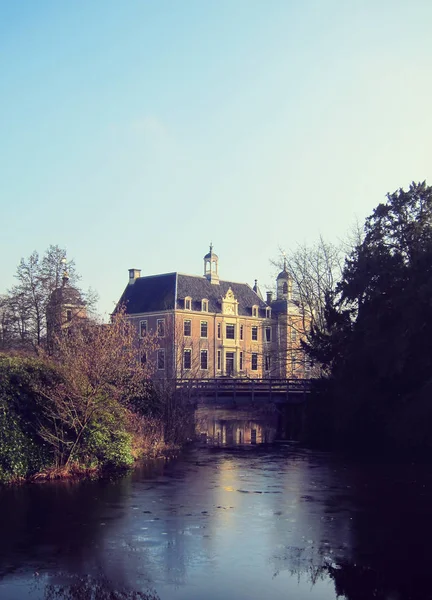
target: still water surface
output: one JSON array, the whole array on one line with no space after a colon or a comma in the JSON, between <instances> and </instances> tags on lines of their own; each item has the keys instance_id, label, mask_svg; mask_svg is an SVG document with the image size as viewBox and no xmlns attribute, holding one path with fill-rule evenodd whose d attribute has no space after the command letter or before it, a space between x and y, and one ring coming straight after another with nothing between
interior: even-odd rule
<instances>
[{"instance_id":1,"label":"still water surface","mask_svg":"<svg viewBox=\"0 0 432 600\"><path fill-rule=\"evenodd\" d=\"M197 448L172 461L155 461L119 479L74 483L47 483L0 490L0 598L9 600L36 599L127 599L178 600L346 599L431 599L432 551L432 479L430 467L355 464L334 456L287 446L235 449Z\"/></svg>"}]
</instances>

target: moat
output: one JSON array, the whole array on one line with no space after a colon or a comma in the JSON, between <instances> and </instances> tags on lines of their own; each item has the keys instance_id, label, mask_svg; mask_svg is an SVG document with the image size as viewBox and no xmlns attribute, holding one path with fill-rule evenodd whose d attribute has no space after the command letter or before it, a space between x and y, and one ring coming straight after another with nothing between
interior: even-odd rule
<instances>
[{"instance_id":1,"label":"moat","mask_svg":"<svg viewBox=\"0 0 432 600\"><path fill-rule=\"evenodd\" d=\"M287 599L421 599L432 598L429 577L432 554L432 470L425 466L358 463L334 455L302 449L292 444L240 446L236 448L199 447L191 449L175 460L155 460L122 477L110 480L50 483L0 489L0 599L6 599L145 598L168 600L234 599L238 600Z\"/></svg>"}]
</instances>

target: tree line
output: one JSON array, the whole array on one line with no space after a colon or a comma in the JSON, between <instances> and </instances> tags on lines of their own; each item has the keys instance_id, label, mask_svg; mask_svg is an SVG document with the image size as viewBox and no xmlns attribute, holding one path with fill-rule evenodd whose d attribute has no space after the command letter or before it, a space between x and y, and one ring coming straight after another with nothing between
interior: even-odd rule
<instances>
[{"instance_id":1,"label":"tree line","mask_svg":"<svg viewBox=\"0 0 432 600\"><path fill-rule=\"evenodd\" d=\"M309 405L308 428L310 439L329 445L375 450L395 449L409 453L429 451L432 447L432 437L429 425L432 414L430 398L432 383L432 189L422 182L411 184L407 191L400 189L387 196L386 202L379 204L365 221L363 228L341 262L341 246L327 245L322 241L314 248L298 249L288 256L288 265L296 283L297 300L310 317L311 325L303 346L312 361L319 366L320 375L315 387L320 392Z\"/></svg>"}]
</instances>

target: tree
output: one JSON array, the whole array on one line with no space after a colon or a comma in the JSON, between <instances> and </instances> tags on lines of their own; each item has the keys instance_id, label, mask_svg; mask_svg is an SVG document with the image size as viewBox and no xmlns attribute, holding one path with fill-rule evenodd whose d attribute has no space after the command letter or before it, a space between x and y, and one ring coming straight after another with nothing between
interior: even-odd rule
<instances>
[{"instance_id":1,"label":"tree","mask_svg":"<svg viewBox=\"0 0 432 600\"><path fill-rule=\"evenodd\" d=\"M336 399L335 419L340 430L345 436L359 441L362 435L376 441L392 437L402 444L409 438L413 444L419 442L419 437L403 428L409 422L420 429L427 413L423 400L431 384L432 355L430 351L432 335L432 190L424 183L412 183L408 191L401 189L387 196L387 202L379 205L365 221L365 236L348 257L336 293L327 297L325 314L326 332L313 330L309 346L311 354L329 366L333 394ZM426 431L421 443L432 446L432 439Z\"/></svg>"},{"instance_id":2,"label":"tree","mask_svg":"<svg viewBox=\"0 0 432 600\"><path fill-rule=\"evenodd\" d=\"M52 360L59 375L59 380L56 385L42 385L38 391L45 400L42 407L43 417L40 422L39 434L54 450L58 466L67 466L73 461L79 459L85 462L83 453L98 455L103 451L105 460L109 452L114 453L113 459L126 459L126 450L130 441L125 428L129 413L134 401L145 394L145 386L152 372L151 364L140 361L140 351L135 342L135 329L127 319L124 309L119 309L114 316L111 323L105 325L90 321L82 321L58 335ZM149 353L155 348L155 337L149 334L142 342L141 349Z\"/></svg>"},{"instance_id":3,"label":"tree","mask_svg":"<svg viewBox=\"0 0 432 600\"><path fill-rule=\"evenodd\" d=\"M76 287L79 280L73 260L66 262L66 250L51 244L42 257L35 251L26 259L22 258L17 268L16 274L17 284L7 293L8 321L13 324L14 340L21 346L26 346L37 351L44 345L46 337L46 317L47 307L53 292L61 286L63 277L67 272L68 284ZM80 292L86 305L90 308L94 305L96 298L94 292L90 291L86 294Z\"/></svg>"}]
</instances>

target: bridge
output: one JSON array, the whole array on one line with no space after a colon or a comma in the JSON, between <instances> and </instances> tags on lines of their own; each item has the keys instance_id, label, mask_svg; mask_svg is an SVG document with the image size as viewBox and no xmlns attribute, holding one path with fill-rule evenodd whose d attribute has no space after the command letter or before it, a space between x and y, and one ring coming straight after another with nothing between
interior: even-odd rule
<instances>
[{"instance_id":1,"label":"bridge","mask_svg":"<svg viewBox=\"0 0 432 600\"><path fill-rule=\"evenodd\" d=\"M311 379L277 379L221 378L207 379L177 379L176 388L179 393L206 403L266 403L300 404L304 403L311 389Z\"/></svg>"}]
</instances>

